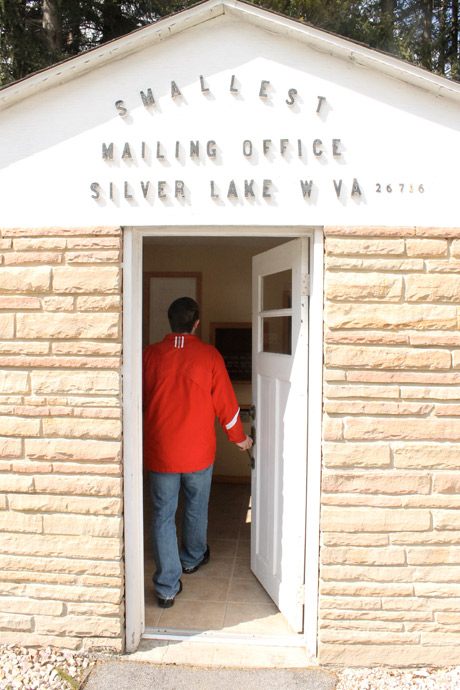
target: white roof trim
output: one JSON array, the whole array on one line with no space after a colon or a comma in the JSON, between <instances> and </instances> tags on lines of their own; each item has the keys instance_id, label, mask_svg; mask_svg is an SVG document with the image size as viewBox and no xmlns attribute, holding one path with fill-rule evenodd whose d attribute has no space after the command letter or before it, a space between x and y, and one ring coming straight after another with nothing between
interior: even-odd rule
<instances>
[{"instance_id":1,"label":"white roof trim","mask_svg":"<svg viewBox=\"0 0 460 690\"><path fill-rule=\"evenodd\" d=\"M190 8L130 33L96 48L64 61L0 89L0 111L42 90L53 87L73 79L112 60L117 60L155 44L181 32L224 14L240 19L282 36L288 37L307 44L314 49L368 68L374 69L391 77L431 92L440 97L446 97L460 101L460 84L433 74L426 70L409 64L401 60L297 21L240 0L207 0Z\"/></svg>"}]
</instances>

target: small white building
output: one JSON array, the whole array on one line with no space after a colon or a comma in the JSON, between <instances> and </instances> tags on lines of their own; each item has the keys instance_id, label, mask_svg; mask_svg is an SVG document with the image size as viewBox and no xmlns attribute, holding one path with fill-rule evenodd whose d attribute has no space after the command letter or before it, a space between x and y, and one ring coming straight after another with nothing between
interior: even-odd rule
<instances>
[{"instance_id":1,"label":"small white building","mask_svg":"<svg viewBox=\"0 0 460 690\"><path fill-rule=\"evenodd\" d=\"M459 516L460 416L460 226L458 222L457 155L460 148L460 85L388 56L238 0L210 0L0 90L0 408L1 629L5 642L134 651L143 635L184 638L184 625L149 625L145 615L142 476L141 345L160 337L166 326L159 318L172 297L189 292L202 303L202 337L224 348L241 404L255 407L256 447L252 483L251 568L290 625L291 639L278 636L277 644L292 644L292 634L320 664L457 664L460 626L460 520ZM215 471L219 480L243 483L252 470L229 448L219 451ZM201 630L205 635L225 637L223 630ZM234 633L226 641L247 639Z\"/></svg>"}]
</instances>

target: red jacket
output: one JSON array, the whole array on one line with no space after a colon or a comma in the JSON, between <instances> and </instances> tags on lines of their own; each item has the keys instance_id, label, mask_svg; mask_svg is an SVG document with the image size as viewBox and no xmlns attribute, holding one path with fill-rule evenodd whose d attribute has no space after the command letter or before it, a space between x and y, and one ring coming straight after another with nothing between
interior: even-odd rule
<instances>
[{"instance_id":1,"label":"red jacket","mask_svg":"<svg viewBox=\"0 0 460 690\"><path fill-rule=\"evenodd\" d=\"M169 334L161 342L148 346L143 353L144 465L151 470L159 472L181 473L203 470L214 462L216 446L216 437L214 425L216 414L229 440L238 443L246 440L239 414L239 407L222 356L213 346L205 344L196 336Z\"/></svg>"}]
</instances>

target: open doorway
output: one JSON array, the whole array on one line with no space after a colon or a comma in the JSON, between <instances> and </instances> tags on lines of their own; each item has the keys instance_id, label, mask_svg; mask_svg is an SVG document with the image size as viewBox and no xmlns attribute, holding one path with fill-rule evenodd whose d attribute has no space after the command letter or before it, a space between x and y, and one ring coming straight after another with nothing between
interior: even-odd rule
<instances>
[{"instance_id":1,"label":"open doorway","mask_svg":"<svg viewBox=\"0 0 460 690\"><path fill-rule=\"evenodd\" d=\"M149 492L144 490L144 569L145 625L146 631L180 632L214 630L226 635L286 635L295 633L250 569L251 477L250 458L227 441L225 434L217 427L217 449L209 511L208 539L211 550L211 562L194 574L183 578L184 590L172 609L162 610L157 607L151 578L154 568L149 539ZM206 237L145 237L143 248L144 301L143 346L162 338L161 330L167 331L167 322L155 315L175 298L187 294L197 299L201 307L201 340L220 347L216 333L224 334L233 327L243 335L252 318L252 257L287 242L292 238ZM252 404L251 381L245 370L245 351L234 353L230 367L236 396L243 412ZM250 431L251 423L248 417L243 416L246 434Z\"/></svg>"}]
</instances>

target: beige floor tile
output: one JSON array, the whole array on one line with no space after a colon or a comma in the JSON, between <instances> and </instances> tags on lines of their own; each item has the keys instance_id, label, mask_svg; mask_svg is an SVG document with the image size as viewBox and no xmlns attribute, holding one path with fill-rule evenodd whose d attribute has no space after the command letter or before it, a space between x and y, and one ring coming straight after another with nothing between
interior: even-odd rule
<instances>
[{"instance_id":1,"label":"beige floor tile","mask_svg":"<svg viewBox=\"0 0 460 690\"><path fill-rule=\"evenodd\" d=\"M283 635L288 633L288 624L285 618L279 611L275 604L239 604L231 603L228 604L224 622L224 630L231 632L274 635L278 634Z\"/></svg>"},{"instance_id":2,"label":"beige floor tile","mask_svg":"<svg viewBox=\"0 0 460 690\"><path fill-rule=\"evenodd\" d=\"M205 565L199 568L199 570L192 574L188 575L184 575L182 579L188 582L198 578L202 579L211 578L228 578L232 576L235 558L222 558L211 553L210 561Z\"/></svg>"},{"instance_id":3,"label":"beige floor tile","mask_svg":"<svg viewBox=\"0 0 460 690\"><path fill-rule=\"evenodd\" d=\"M249 523L243 523L240 525L239 536L239 540L250 540L251 536L251 524Z\"/></svg>"},{"instance_id":4,"label":"beige floor tile","mask_svg":"<svg viewBox=\"0 0 460 690\"><path fill-rule=\"evenodd\" d=\"M145 611L145 623L146 627L158 627L160 618L163 611L163 609L159 608L156 602L156 596L155 599L155 603L146 604Z\"/></svg>"},{"instance_id":5,"label":"beige floor tile","mask_svg":"<svg viewBox=\"0 0 460 690\"><path fill-rule=\"evenodd\" d=\"M229 592L228 599L229 602L266 603L272 603L271 599L260 583L259 583L253 575L251 579L232 579Z\"/></svg>"},{"instance_id":6,"label":"beige floor tile","mask_svg":"<svg viewBox=\"0 0 460 690\"><path fill-rule=\"evenodd\" d=\"M249 540L247 541L242 541L238 542L237 548L237 552L236 554L237 558L246 558L250 557L251 551L251 545Z\"/></svg>"},{"instance_id":7,"label":"beige floor tile","mask_svg":"<svg viewBox=\"0 0 460 690\"><path fill-rule=\"evenodd\" d=\"M208 540L211 552L211 558L220 557L227 558L231 558L235 557L238 543L237 539L210 539Z\"/></svg>"},{"instance_id":8,"label":"beige floor tile","mask_svg":"<svg viewBox=\"0 0 460 690\"><path fill-rule=\"evenodd\" d=\"M185 576L182 578L183 586L183 591L181 595L181 600L188 600L204 602L226 602L230 583L230 578L222 578L198 579L200 578L193 579L193 574L189 577Z\"/></svg>"},{"instance_id":9,"label":"beige floor tile","mask_svg":"<svg viewBox=\"0 0 460 690\"><path fill-rule=\"evenodd\" d=\"M250 566L250 558L236 558L234 567L233 572L233 577L236 578L252 579L253 575Z\"/></svg>"},{"instance_id":10,"label":"beige floor tile","mask_svg":"<svg viewBox=\"0 0 460 690\"><path fill-rule=\"evenodd\" d=\"M208 602L205 607L201 602L193 601L187 601L176 599L175 605L169 609L162 610L162 614L160 618L159 627L168 629L205 630L218 630L222 628L224 618L226 603Z\"/></svg>"},{"instance_id":11,"label":"beige floor tile","mask_svg":"<svg viewBox=\"0 0 460 690\"><path fill-rule=\"evenodd\" d=\"M215 519L217 520L208 523L208 535L209 539L237 539L239 534L240 522L238 518L229 518L224 521Z\"/></svg>"}]
</instances>

